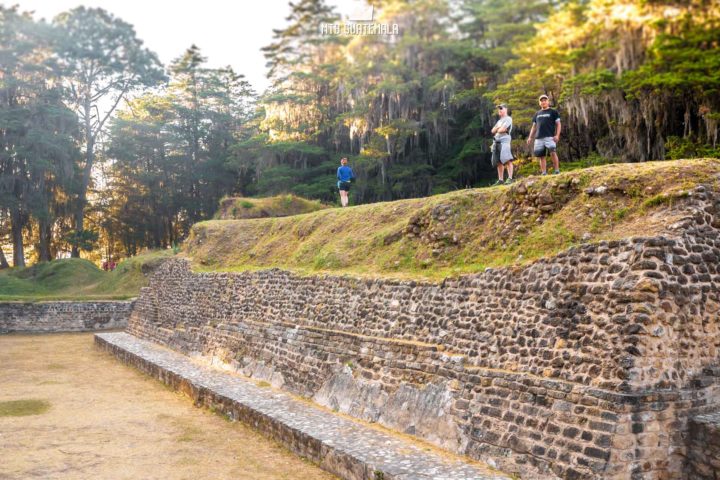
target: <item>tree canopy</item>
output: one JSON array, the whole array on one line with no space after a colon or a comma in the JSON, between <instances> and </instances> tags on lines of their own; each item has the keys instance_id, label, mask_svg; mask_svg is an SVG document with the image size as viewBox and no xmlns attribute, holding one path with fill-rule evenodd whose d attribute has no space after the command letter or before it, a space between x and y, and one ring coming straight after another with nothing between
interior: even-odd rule
<instances>
[{"instance_id":1,"label":"tree canopy","mask_svg":"<svg viewBox=\"0 0 720 480\"><path fill-rule=\"evenodd\" d=\"M720 158L720 6L704 0L532 0L520 3L495 0L385 0L374 2L376 16L369 25L343 18L324 0L294 0L289 3L285 26L273 30L273 40L264 49L270 88L259 93L233 68L209 68L200 46L191 45L166 67L141 41L131 25L101 9L81 7L60 14L51 22L37 21L17 7L0 7L0 246L11 244L13 264L50 259L64 253L109 260L150 247L170 247L183 239L194 222L212 217L223 195L260 196L291 193L331 203L337 202L335 173L341 157L348 157L358 180L350 194L354 203L416 197L490 183L493 173L489 161L490 130L496 119L495 104L508 103L514 120L513 147L516 157L526 158L525 142L539 94L547 94L563 120L563 135L558 148L562 163L588 164L707 156ZM10 250L0 251L0 269L9 265Z\"/></svg>"}]
</instances>

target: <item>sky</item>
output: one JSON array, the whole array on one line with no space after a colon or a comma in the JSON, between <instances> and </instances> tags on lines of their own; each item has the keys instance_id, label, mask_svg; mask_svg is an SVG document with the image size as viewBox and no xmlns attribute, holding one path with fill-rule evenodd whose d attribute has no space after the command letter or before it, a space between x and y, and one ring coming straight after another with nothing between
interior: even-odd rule
<instances>
[{"instance_id":1,"label":"sky","mask_svg":"<svg viewBox=\"0 0 720 480\"><path fill-rule=\"evenodd\" d=\"M272 43L272 29L284 28L289 11L288 0L173 0L12 0L8 2L0 1L8 5L19 4L21 11L35 11L35 17L50 20L59 13L81 5L102 8L134 26L138 37L143 40L146 47L158 54L161 61L167 65L195 43L208 60L208 67L223 67L229 65L238 73L244 74L259 94L267 87L265 60L260 48ZM357 8L358 0L327 0L328 4L336 6L339 13L347 15Z\"/></svg>"}]
</instances>

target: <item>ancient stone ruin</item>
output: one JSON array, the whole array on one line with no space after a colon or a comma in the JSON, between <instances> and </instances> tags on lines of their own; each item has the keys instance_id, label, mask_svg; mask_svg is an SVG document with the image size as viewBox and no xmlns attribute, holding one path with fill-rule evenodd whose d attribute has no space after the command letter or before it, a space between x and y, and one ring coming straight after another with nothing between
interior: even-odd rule
<instances>
[{"instance_id":1,"label":"ancient stone ruin","mask_svg":"<svg viewBox=\"0 0 720 480\"><path fill-rule=\"evenodd\" d=\"M30 333L77 332L125 328L133 306L133 301L59 301L25 302L0 302L0 334L17 332Z\"/></svg>"},{"instance_id":2,"label":"ancient stone ruin","mask_svg":"<svg viewBox=\"0 0 720 480\"><path fill-rule=\"evenodd\" d=\"M156 273L135 304L127 329L131 334L262 380L338 411L419 437L445 449L481 460L504 471L536 478L593 478L614 479L717 478L719 437L716 412L720 411L720 194L700 185L685 202L686 215L663 235L584 245L522 267L496 269L435 283L324 276L304 277L277 270L240 273L193 273L185 260L169 260Z\"/></svg>"}]
</instances>

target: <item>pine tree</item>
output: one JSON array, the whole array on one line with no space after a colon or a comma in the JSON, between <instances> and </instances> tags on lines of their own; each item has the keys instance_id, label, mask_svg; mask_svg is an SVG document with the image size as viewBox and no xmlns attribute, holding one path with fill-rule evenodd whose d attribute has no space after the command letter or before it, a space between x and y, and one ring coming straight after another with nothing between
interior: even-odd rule
<instances>
[{"instance_id":1,"label":"pine tree","mask_svg":"<svg viewBox=\"0 0 720 480\"><path fill-rule=\"evenodd\" d=\"M51 260L52 227L62 197L70 191L77 151L74 136L77 131L77 117L63 105L57 72L53 70L49 40L50 28L43 23L35 23L29 15L19 13L15 7L8 9L0 6L0 153L0 204L9 216L13 253L13 265L25 266L25 238L33 217L39 222L39 260Z\"/></svg>"}]
</instances>

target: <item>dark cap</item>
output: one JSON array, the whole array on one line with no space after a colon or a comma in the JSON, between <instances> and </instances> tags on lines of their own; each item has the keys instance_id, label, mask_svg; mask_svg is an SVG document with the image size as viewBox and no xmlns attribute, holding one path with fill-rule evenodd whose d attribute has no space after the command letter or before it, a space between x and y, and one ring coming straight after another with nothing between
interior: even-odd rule
<instances>
[{"instance_id":1,"label":"dark cap","mask_svg":"<svg viewBox=\"0 0 720 480\"><path fill-rule=\"evenodd\" d=\"M543 94L539 96L538 100L547 99L549 99L549 97L545 94Z\"/></svg>"}]
</instances>

